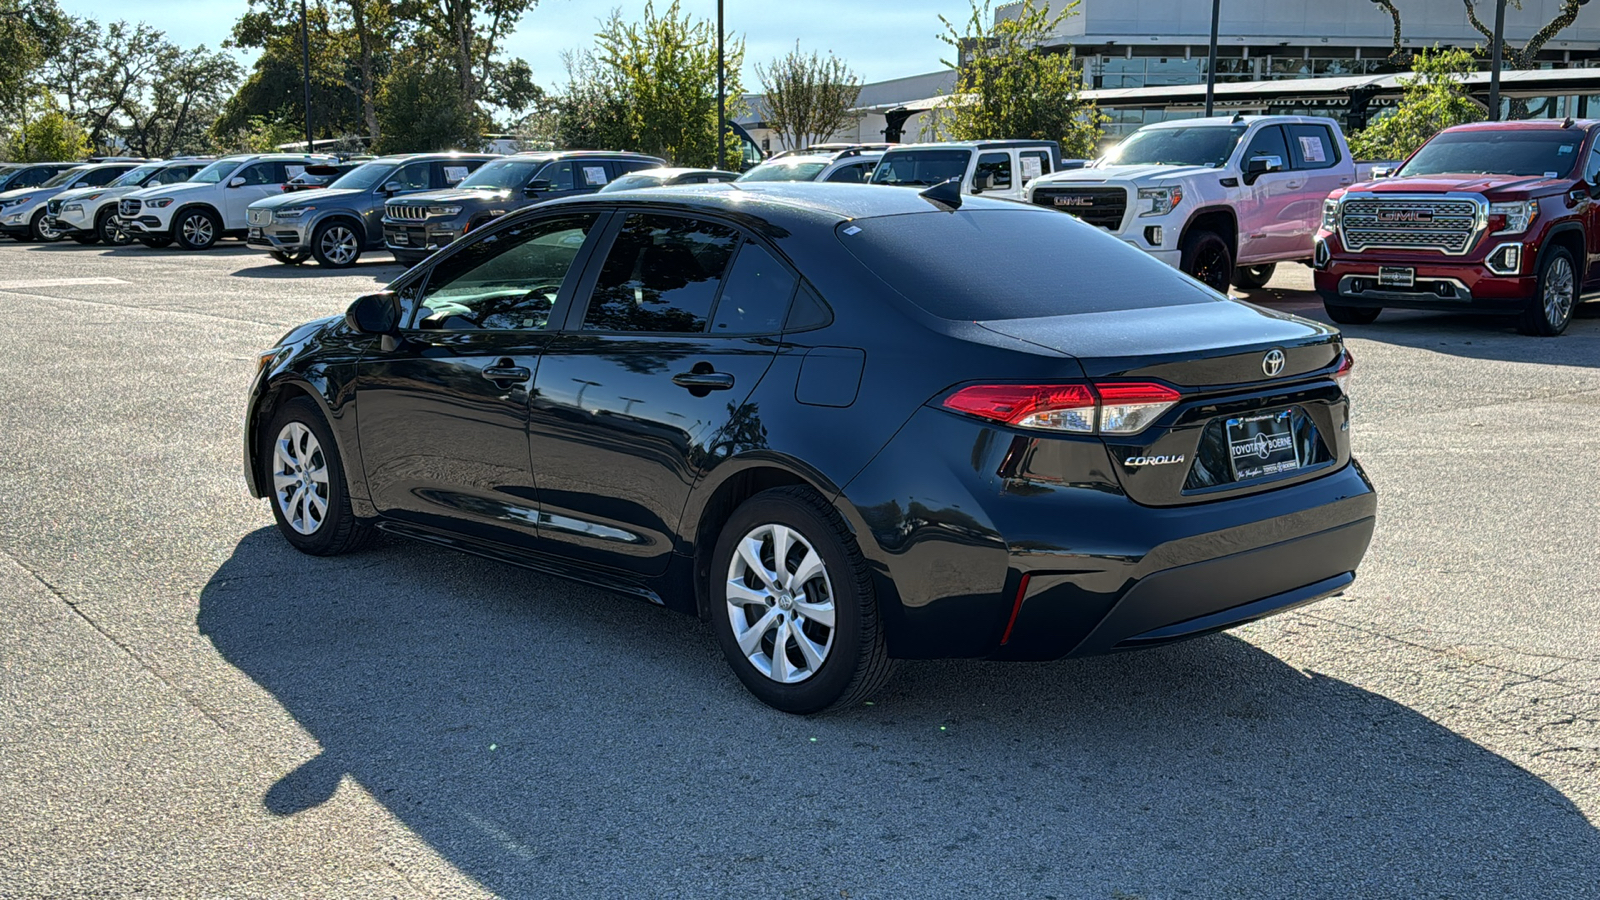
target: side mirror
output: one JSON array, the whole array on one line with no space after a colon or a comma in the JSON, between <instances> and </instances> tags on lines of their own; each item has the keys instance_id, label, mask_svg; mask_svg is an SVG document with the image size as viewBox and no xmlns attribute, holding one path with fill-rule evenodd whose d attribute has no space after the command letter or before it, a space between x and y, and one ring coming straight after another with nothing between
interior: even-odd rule
<instances>
[{"instance_id":1,"label":"side mirror","mask_svg":"<svg viewBox=\"0 0 1600 900\"><path fill-rule=\"evenodd\" d=\"M400 182L392 181L385 184L381 190L387 195L392 196L399 193L403 190L403 186Z\"/></svg>"},{"instance_id":2,"label":"side mirror","mask_svg":"<svg viewBox=\"0 0 1600 900\"><path fill-rule=\"evenodd\" d=\"M229 181L229 188L236 188L242 186L246 183L246 179L241 176L236 176Z\"/></svg>"},{"instance_id":3,"label":"side mirror","mask_svg":"<svg viewBox=\"0 0 1600 900\"><path fill-rule=\"evenodd\" d=\"M536 179L529 182L525 188L525 194L532 196L541 193L550 191L552 187L551 182L547 179Z\"/></svg>"},{"instance_id":4,"label":"side mirror","mask_svg":"<svg viewBox=\"0 0 1600 900\"><path fill-rule=\"evenodd\" d=\"M974 177L973 193L977 194L987 191L993 190L995 185L993 173L985 172Z\"/></svg>"},{"instance_id":5,"label":"side mirror","mask_svg":"<svg viewBox=\"0 0 1600 900\"><path fill-rule=\"evenodd\" d=\"M1374 166L1370 173L1371 180L1377 180L1390 177L1393 170L1387 166Z\"/></svg>"},{"instance_id":6,"label":"side mirror","mask_svg":"<svg viewBox=\"0 0 1600 900\"><path fill-rule=\"evenodd\" d=\"M1244 171L1244 182L1251 185L1262 175L1272 172L1282 171L1284 162L1280 156L1270 155L1250 158L1246 163Z\"/></svg>"},{"instance_id":7,"label":"side mirror","mask_svg":"<svg viewBox=\"0 0 1600 900\"><path fill-rule=\"evenodd\" d=\"M391 291L383 291L358 297L346 311L345 322L355 331L362 334L392 337L398 335L400 314L396 294Z\"/></svg>"}]
</instances>

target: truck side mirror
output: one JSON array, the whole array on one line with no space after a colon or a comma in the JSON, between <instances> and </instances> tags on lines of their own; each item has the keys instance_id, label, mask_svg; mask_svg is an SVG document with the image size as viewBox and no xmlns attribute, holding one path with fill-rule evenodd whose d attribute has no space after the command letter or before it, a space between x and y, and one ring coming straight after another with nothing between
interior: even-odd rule
<instances>
[{"instance_id":1,"label":"truck side mirror","mask_svg":"<svg viewBox=\"0 0 1600 900\"><path fill-rule=\"evenodd\" d=\"M1250 158L1245 165L1244 174L1244 180L1246 184L1252 184L1262 175L1272 172L1282 171L1284 162L1280 156L1267 155Z\"/></svg>"},{"instance_id":2,"label":"truck side mirror","mask_svg":"<svg viewBox=\"0 0 1600 900\"><path fill-rule=\"evenodd\" d=\"M985 191L993 190L995 185L993 173L988 172L975 175L972 194L979 194Z\"/></svg>"},{"instance_id":3,"label":"truck side mirror","mask_svg":"<svg viewBox=\"0 0 1600 900\"><path fill-rule=\"evenodd\" d=\"M1370 173L1371 180L1377 180L1387 178L1392 174L1392 168L1388 166L1374 166Z\"/></svg>"}]
</instances>

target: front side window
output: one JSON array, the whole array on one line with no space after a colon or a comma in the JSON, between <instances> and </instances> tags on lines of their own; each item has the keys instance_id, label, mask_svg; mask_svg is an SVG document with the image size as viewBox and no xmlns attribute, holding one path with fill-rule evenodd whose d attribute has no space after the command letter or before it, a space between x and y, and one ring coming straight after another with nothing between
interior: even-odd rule
<instances>
[{"instance_id":1,"label":"front side window","mask_svg":"<svg viewBox=\"0 0 1600 900\"><path fill-rule=\"evenodd\" d=\"M867 162L865 163L854 163L842 166L827 176L826 181L834 183L866 183L870 178L875 162Z\"/></svg>"},{"instance_id":2,"label":"front side window","mask_svg":"<svg viewBox=\"0 0 1600 900\"><path fill-rule=\"evenodd\" d=\"M996 189L1009 188L1012 184L1012 168L1009 154L1002 152L998 153L987 153L980 155L974 175L975 184L986 175L992 176L992 187Z\"/></svg>"},{"instance_id":3,"label":"front side window","mask_svg":"<svg viewBox=\"0 0 1600 900\"><path fill-rule=\"evenodd\" d=\"M63 187L85 174L88 170L84 167L62 170L39 186L46 188Z\"/></svg>"},{"instance_id":4,"label":"front side window","mask_svg":"<svg viewBox=\"0 0 1600 900\"><path fill-rule=\"evenodd\" d=\"M279 164L267 162L262 162L247 167L239 173L237 177L243 177L245 186L262 185L281 183L281 179L274 179L275 169Z\"/></svg>"},{"instance_id":5,"label":"front side window","mask_svg":"<svg viewBox=\"0 0 1600 900\"><path fill-rule=\"evenodd\" d=\"M1597 141L1595 147L1590 152L1584 174L1584 180L1593 186L1600 177L1600 141Z\"/></svg>"},{"instance_id":6,"label":"front side window","mask_svg":"<svg viewBox=\"0 0 1600 900\"><path fill-rule=\"evenodd\" d=\"M549 314L598 214L579 213L531 221L492 232L440 261L429 275L421 297L415 327L433 330L462 331L491 330L543 330L548 324Z\"/></svg>"},{"instance_id":7,"label":"front side window","mask_svg":"<svg viewBox=\"0 0 1600 900\"><path fill-rule=\"evenodd\" d=\"M406 165L397 170L385 184L399 183L401 192L406 192L428 190L431 186L431 164L426 162L419 162Z\"/></svg>"},{"instance_id":8,"label":"front side window","mask_svg":"<svg viewBox=\"0 0 1600 900\"><path fill-rule=\"evenodd\" d=\"M574 166L571 161L562 161L549 164L539 173L539 178L546 180L550 183L549 191L570 191L575 189Z\"/></svg>"},{"instance_id":9,"label":"front side window","mask_svg":"<svg viewBox=\"0 0 1600 900\"><path fill-rule=\"evenodd\" d=\"M582 325L585 330L661 333L699 333L705 331L727 264L740 237L731 227L682 217L635 213L626 219L605 259Z\"/></svg>"},{"instance_id":10,"label":"front side window","mask_svg":"<svg viewBox=\"0 0 1600 900\"><path fill-rule=\"evenodd\" d=\"M964 178L972 152L965 150L919 150L891 152L881 158L872 176L872 183L905 186L930 186L950 180Z\"/></svg>"},{"instance_id":11,"label":"front side window","mask_svg":"<svg viewBox=\"0 0 1600 900\"><path fill-rule=\"evenodd\" d=\"M1289 162L1288 149L1283 136L1282 129L1278 126L1269 126L1264 128L1253 137L1244 157L1246 163L1252 159L1268 157L1277 157L1282 164L1287 166Z\"/></svg>"}]
</instances>

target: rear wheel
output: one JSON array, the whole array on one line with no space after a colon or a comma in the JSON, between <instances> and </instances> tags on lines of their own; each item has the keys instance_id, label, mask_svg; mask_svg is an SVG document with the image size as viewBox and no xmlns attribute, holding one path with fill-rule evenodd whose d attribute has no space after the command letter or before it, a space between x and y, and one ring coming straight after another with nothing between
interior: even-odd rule
<instances>
[{"instance_id":1,"label":"rear wheel","mask_svg":"<svg viewBox=\"0 0 1600 900\"><path fill-rule=\"evenodd\" d=\"M1180 266L1181 270L1220 293L1227 294L1234 268L1232 251L1227 242L1214 232L1198 230L1185 237L1181 253Z\"/></svg>"},{"instance_id":2,"label":"rear wheel","mask_svg":"<svg viewBox=\"0 0 1600 900\"><path fill-rule=\"evenodd\" d=\"M180 211L174 224L174 231L179 246L186 250L209 250L221 238L222 224L216 213L204 208L194 208Z\"/></svg>"},{"instance_id":3,"label":"rear wheel","mask_svg":"<svg viewBox=\"0 0 1600 900\"><path fill-rule=\"evenodd\" d=\"M320 265L337 268L349 267L357 261L361 254L361 240L348 221L336 219L318 226L313 235L312 252Z\"/></svg>"},{"instance_id":4,"label":"rear wheel","mask_svg":"<svg viewBox=\"0 0 1600 900\"><path fill-rule=\"evenodd\" d=\"M1382 311L1381 307L1358 307L1336 304L1324 301L1325 310L1332 321L1339 324L1356 325L1363 325L1373 323Z\"/></svg>"},{"instance_id":5,"label":"rear wheel","mask_svg":"<svg viewBox=\"0 0 1600 900\"><path fill-rule=\"evenodd\" d=\"M1522 315L1518 325L1524 334L1539 336L1556 336L1564 332L1571 320L1577 301L1577 281L1570 252L1561 246L1550 246L1542 252L1537 293Z\"/></svg>"},{"instance_id":6,"label":"rear wheel","mask_svg":"<svg viewBox=\"0 0 1600 900\"><path fill-rule=\"evenodd\" d=\"M717 638L733 671L750 692L769 706L791 713L808 714L868 699L892 674L874 593L864 558L838 513L812 490L792 487L765 491L742 504L724 526L713 555L710 595Z\"/></svg>"},{"instance_id":7,"label":"rear wheel","mask_svg":"<svg viewBox=\"0 0 1600 900\"><path fill-rule=\"evenodd\" d=\"M111 210L107 209L99 215L96 225L96 231L101 241L109 246L126 246L132 242L132 237L123 227L120 220Z\"/></svg>"},{"instance_id":8,"label":"rear wheel","mask_svg":"<svg viewBox=\"0 0 1600 900\"><path fill-rule=\"evenodd\" d=\"M315 402L303 396L288 401L278 409L264 435L260 456L262 473L279 531L294 548L311 555L330 556L358 549L370 542L376 532L352 513L345 476L334 439Z\"/></svg>"},{"instance_id":9,"label":"rear wheel","mask_svg":"<svg viewBox=\"0 0 1600 900\"><path fill-rule=\"evenodd\" d=\"M63 233L57 228L48 223L43 209L32 218L29 231L31 239L36 242L47 243L57 242L64 237Z\"/></svg>"},{"instance_id":10,"label":"rear wheel","mask_svg":"<svg viewBox=\"0 0 1600 900\"><path fill-rule=\"evenodd\" d=\"M1232 280L1233 284L1242 289L1250 290L1264 288L1275 272L1275 264L1266 264L1253 266L1239 266L1234 269Z\"/></svg>"}]
</instances>

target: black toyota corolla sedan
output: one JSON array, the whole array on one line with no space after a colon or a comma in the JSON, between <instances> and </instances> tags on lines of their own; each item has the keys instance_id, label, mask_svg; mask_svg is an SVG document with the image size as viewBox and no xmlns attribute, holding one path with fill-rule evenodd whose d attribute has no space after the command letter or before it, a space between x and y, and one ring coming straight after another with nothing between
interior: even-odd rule
<instances>
[{"instance_id":1,"label":"black toyota corolla sedan","mask_svg":"<svg viewBox=\"0 0 1600 900\"><path fill-rule=\"evenodd\" d=\"M307 554L338 554L383 531L617 589L709 620L737 677L766 704L800 714L863 699L884 683L894 658L1050 659L1153 646L1237 625L1336 593L1350 584L1374 529L1375 490L1349 453L1348 355L1336 329L1230 300L1075 218L1016 203L855 185L770 184L623 191L549 203L509 215L431 257L380 293L358 298L344 316L304 324L261 355L245 423L245 472L254 495L268 498L283 536Z\"/></svg>"}]
</instances>

